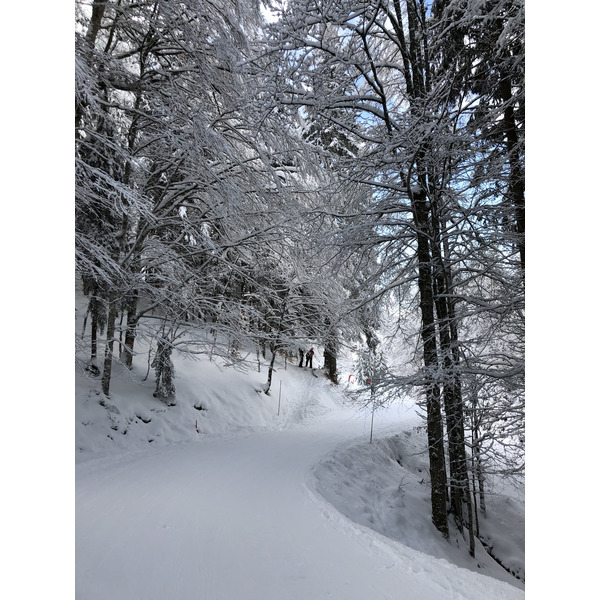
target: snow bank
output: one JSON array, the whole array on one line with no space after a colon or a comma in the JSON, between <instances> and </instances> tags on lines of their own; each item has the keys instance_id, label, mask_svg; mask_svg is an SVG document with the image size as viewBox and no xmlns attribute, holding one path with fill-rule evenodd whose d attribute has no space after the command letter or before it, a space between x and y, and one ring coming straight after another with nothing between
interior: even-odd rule
<instances>
[{"instance_id":1,"label":"snow bank","mask_svg":"<svg viewBox=\"0 0 600 600\"><path fill-rule=\"evenodd\" d=\"M442 541L431 520L430 511L430 494L426 437L423 427L419 426L395 436L374 440L372 444L364 441L337 450L314 467L313 472L316 490L349 519L413 549L479 573L485 574L523 588L513 574L524 580L524 504L508 497L489 496L487 518L480 517L481 529L495 553L501 560L502 567L491 557L480 542L476 542L476 561L469 554L469 542L455 527L451 527L450 539L448 543Z\"/></svg>"},{"instance_id":2,"label":"snow bank","mask_svg":"<svg viewBox=\"0 0 600 600\"><path fill-rule=\"evenodd\" d=\"M141 352L131 371L115 362L109 399L101 393L100 379L80 370L76 374L75 433L77 463L90 458L123 451L140 451L146 447L194 441L204 436L290 427L338 408L343 400L342 395L325 377L322 371L315 369L316 377L312 377L310 371L278 359L271 389L268 395L263 392L267 378L267 368L263 364L261 371L254 365L244 372L223 365L222 359L190 358L174 351L172 358L175 368L176 398L174 407L154 397L154 373L144 363L144 353Z\"/></svg>"}]
</instances>

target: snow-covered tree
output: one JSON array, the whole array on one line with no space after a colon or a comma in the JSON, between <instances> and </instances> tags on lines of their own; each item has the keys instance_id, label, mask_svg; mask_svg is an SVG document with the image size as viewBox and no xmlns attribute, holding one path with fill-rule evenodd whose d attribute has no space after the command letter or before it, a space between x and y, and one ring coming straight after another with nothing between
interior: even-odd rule
<instances>
[{"instance_id":1,"label":"snow-covered tree","mask_svg":"<svg viewBox=\"0 0 600 600\"><path fill-rule=\"evenodd\" d=\"M353 0L289 0L259 44L263 24L256 3L149 0L79 4L76 45L76 268L89 302L91 371L97 370L98 334L105 332L102 389L108 396L114 359L131 368L139 337L156 342L157 392L170 397L174 390L169 358L173 351L217 353L240 365L247 359L242 350L269 348L271 362L266 389L270 389L275 355L311 345L322 345L330 377L335 382L337 349L346 342L364 339L374 358L381 306L394 304L409 324L404 342L419 351L419 362L383 370L376 383L388 390L421 389L427 416L433 521L444 536L449 534L448 512L473 535L475 487L485 479L486 456L503 449L521 465L523 430L524 169L523 14L521 0L463 1L386 0L369 4Z\"/></svg>"},{"instance_id":2,"label":"snow-covered tree","mask_svg":"<svg viewBox=\"0 0 600 600\"><path fill-rule=\"evenodd\" d=\"M105 358L102 373L103 392L109 394L112 362L118 356L131 368L137 337L164 339L163 329L174 332L167 342L172 348L190 353L219 352L235 361L244 359L236 349L260 342L288 349L299 339L324 339L323 322L328 316L324 296L313 283L320 266L313 239L325 224L311 213L324 185L323 168L308 151L298 116L269 111L255 101L260 77L250 66L251 49L247 39L257 25L255 6L224 2L209 5L193 0L176 4L159 0L150 2L94 3L89 15L82 9L78 42L77 166L78 270L90 295L90 310L104 307L106 326ZM184 332L188 324L193 326L193 335ZM97 329L102 319L92 319Z\"/></svg>"},{"instance_id":3,"label":"snow-covered tree","mask_svg":"<svg viewBox=\"0 0 600 600\"><path fill-rule=\"evenodd\" d=\"M242 110L244 81L238 67L248 49L242 25L250 29L255 7L225 2L207 5L193 0L176 4L159 1L93 3L90 11L82 5L77 43L77 211L78 271L86 284L84 288L107 305L107 336L103 374L103 390L108 395L115 342L120 344L125 364L131 365L135 337L144 321L149 337L157 329L141 318L150 312L178 320L184 315L203 316L214 308L214 285L239 265L231 249L249 242L261 232L260 225L249 227L247 216L264 213L265 167L249 132ZM117 315L127 312L126 340L117 339Z\"/></svg>"},{"instance_id":4,"label":"snow-covered tree","mask_svg":"<svg viewBox=\"0 0 600 600\"><path fill-rule=\"evenodd\" d=\"M459 3L437 3L433 14L427 4L414 0L370 4L348 1L289 2L274 25L267 46L280 63L274 85L279 106L303 107L309 112L324 114L355 143L356 155L340 157L335 166L350 185L371 186L370 201L336 215L343 222L354 249L374 248L380 269L363 301L402 287L418 291L421 326L422 367L410 378L398 378L398 384L420 384L425 391L431 472L433 523L447 536L447 500L460 528L465 521L471 533L473 519L468 471L462 380L466 368L465 355L469 346L467 328L477 297L469 295L469 286L487 277L512 278L514 252L506 230L494 229L499 212L505 210L504 199L492 192L504 175L494 168L482 172L480 168L492 165L492 152L473 131L473 120L482 99L481 92L457 75L457 68L448 68L450 40L458 52L457 65L470 50L469 28L482 14L496 11L496 3L460 3L461 11L453 10ZM520 13L512 14L512 33L518 37ZM496 301L482 302L489 311ZM335 85L330 85L332 71L336 73ZM488 110L488 125L495 119ZM473 68L478 59L471 54Z\"/></svg>"}]
</instances>

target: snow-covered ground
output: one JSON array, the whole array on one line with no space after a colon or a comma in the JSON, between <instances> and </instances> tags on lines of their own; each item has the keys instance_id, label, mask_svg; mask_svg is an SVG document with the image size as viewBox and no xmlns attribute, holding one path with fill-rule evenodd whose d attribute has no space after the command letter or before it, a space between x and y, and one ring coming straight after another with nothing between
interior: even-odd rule
<instances>
[{"instance_id":1,"label":"snow-covered ground","mask_svg":"<svg viewBox=\"0 0 600 600\"><path fill-rule=\"evenodd\" d=\"M295 365L279 362L269 397L260 391L266 380L266 368L241 373L207 360L189 360L175 355L177 404L171 407L152 397L153 373L143 382L148 367L141 356L131 373L117 368L108 401L100 405L99 381L77 376L75 426L76 468L76 598L80 599L292 599L461 599L524 598L523 583L505 571L479 546L475 562L469 557L467 545L457 532L445 542L431 525L422 421L410 402L375 413L373 444L369 443L372 414L357 409L348 398L349 362L337 389L316 369L317 377ZM524 579L524 546L523 499L513 490L499 488L490 497L488 518L481 524L504 564Z\"/></svg>"}]
</instances>

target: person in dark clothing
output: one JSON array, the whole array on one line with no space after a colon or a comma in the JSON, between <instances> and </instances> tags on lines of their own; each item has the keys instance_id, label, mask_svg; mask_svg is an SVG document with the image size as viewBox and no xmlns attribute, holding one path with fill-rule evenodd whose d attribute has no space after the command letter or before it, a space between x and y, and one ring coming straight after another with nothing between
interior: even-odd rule
<instances>
[{"instance_id":1,"label":"person in dark clothing","mask_svg":"<svg viewBox=\"0 0 600 600\"><path fill-rule=\"evenodd\" d=\"M304 355L304 351L303 349L299 349L299 355L300 359L299 363L299 367L302 367L303 365Z\"/></svg>"},{"instance_id":2,"label":"person in dark clothing","mask_svg":"<svg viewBox=\"0 0 600 600\"><path fill-rule=\"evenodd\" d=\"M306 362L305 366L310 366L311 370L313 368L313 364L312 363L314 354L314 350L312 347L307 354L306 357Z\"/></svg>"}]
</instances>

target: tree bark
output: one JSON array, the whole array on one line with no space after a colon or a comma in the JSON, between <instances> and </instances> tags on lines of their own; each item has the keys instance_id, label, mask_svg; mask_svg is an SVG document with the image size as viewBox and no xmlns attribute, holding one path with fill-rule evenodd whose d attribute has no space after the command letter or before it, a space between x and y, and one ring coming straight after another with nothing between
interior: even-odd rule
<instances>
[{"instance_id":1,"label":"tree bark","mask_svg":"<svg viewBox=\"0 0 600 600\"><path fill-rule=\"evenodd\" d=\"M459 371L458 336L452 291L452 277L443 255L438 199L430 196L432 204L431 215L431 249L434 266L434 278L435 302L440 343L440 351L444 369L443 395L448 441L448 453L450 477L449 482L451 509L461 533L463 530L463 522L467 521L472 532L472 511L465 441L463 401ZM467 511L467 515L464 514L464 507Z\"/></svg>"},{"instance_id":2,"label":"tree bark","mask_svg":"<svg viewBox=\"0 0 600 600\"><path fill-rule=\"evenodd\" d=\"M95 44L97 36L101 26L101 24L107 2L104 1L94 0L88 29L86 33L86 40L90 47L93 48Z\"/></svg>"},{"instance_id":3,"label":"tree bark","mask_svg":"<svg viewBox=\"0 0 600 600\"><path fill-rule=\"evenodd\" d=\"M515 215L515 228L517 235L517 246L519 250L521 267L525 272L525 193L523 172L519 152L519 139L514 110L511 100L512 94L510 75L503 74L500 83L500 95L505 106L504 113L504 128L506 139L506 146L510 170L509 183L510 196L514 207Z\"/></svg>"},{"instance_id":4,"label":"tree bark","mask_svg":"<svg viewBox=\"0 0 600 600\"><path fill-rule=\"evenodd\" d=\"M109 310L107 324L107 329L105 353L102 377L101 383L103 392L105 396L109 396L113 358L114 338L116 328L115 326L117 315L117 311L115 294L111 294L109 301Z\"/></svg>"},{"instance_id":5,"label":"tree bark","mask_svg":"<svg viewBox=\"0 0 600 600\"><path fill-rule=\"evenodd\" d=\"M126 367L130 370L132 369L133 357L133 350L136 336L137 316L137 308L139 296L136 290L127 311L127 323L124 344L122 348L121 358Z\"/></svg>"},{"instance_id":6,"label":"tree bark","mask_svg":"<svg viewBox=\"0 0 600 600\"><path fill-rule=\"evenodd\" d=\"M335 384L338 385L337 368L337 340L335 331L332 328L327 334L324 346L324 368L327 372L331 381ZM329 318L326 318L325 323L327 326L331 326Z\"/></svg>"},{"instance_id":7,"label":"tree bark","mask_svg":"<svg viewBox=\"0 0 600 600\"><path fill-rule=\"evenodd\" d=\"M267 383L265 390L265 394L269 395L272 382L272 377L274 369L274 364L276 356L277 350L277 345L274 345L274 347L269 365Z\"/></svg>"},{"instance_id":8,"label":"tree bark","mask_svg":"<svg viewBox=\"0 0 600 600\"><path fill-rule=\"evenodd\" d=\"M91 325L91 358L92 364L97 358L97 333L98 329L97 316L94 314L92 314Z\"/></svg>"},{"instance_id":9,"label":"tree bark","mask_svg":"<svg viewBox=\"0 0 600 600\"><path fill-rule=\"evenodd\" d=\"M281 332L283 328L283 322L286 314L287 306L287 301L289 290L287 290L283 299L282 303L279 320L277 327L277 333L276 338L270 345L272 353L271 360L269 366L267 384L265 391L265 394L269 394L272 382L272 376L274 369L274 364L277 352L280 348L281 343L280 338Z\"/></svg>"},{"instance_id":10,"label":"tree bark","mask_svg":"<svg viewBox=\"0 0 600 600\"><path fill-rule=\"evenodd\" d=\"M428 209L424 190L420 190L413 194L413 210L417 239L418 265L418 284L420 295L420 307L422 320L421 335L423 346L423 357L427 383L425 390L427 411L427 430L431 486L432 521L437 529L447 538L449 534L446 504L447 496L447 483L442 416L439 384L434 377L438 367L438 353L435 324L434 299L428 229Z\"/></svg>"}]
</instances>

